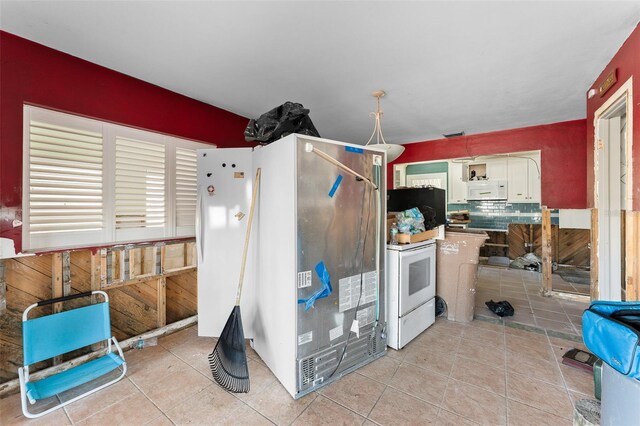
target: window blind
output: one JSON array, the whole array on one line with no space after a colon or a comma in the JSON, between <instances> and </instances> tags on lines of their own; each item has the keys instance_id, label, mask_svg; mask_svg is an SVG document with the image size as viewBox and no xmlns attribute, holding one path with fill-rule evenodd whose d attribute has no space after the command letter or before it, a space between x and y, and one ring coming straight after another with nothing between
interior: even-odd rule
<instances>
[{"instance_id":1,"label":"window blind","mask_svg":"<svg viewBox=\"0 0 640 426\"><path fill-rule=\"evenodd\" d=\"M206 144L24 104L23 125L24 148L22 161L23 169L23 224L22 228L23 248L27 251L81 247L115 243L158 240L174 237L190 237L195 235L195 214L197 198L197 149L213 147Z\"/></svg>"},{"instance_id":2,"label":"window blind","mask_svg":"<svg viewBox=\"0 0 640 426\"><path fill-rule=\"evenodd\" d=\"M154 143L124 138L116 137L115 170L115 230L121 230L135 228L161 228L165 226L166 219L165 172L165 148L163 144Z\"/></svg>"},{"instance_id":3,"label":"window blind","mask_svg":"<svg viewBox=\"0 0 640 426\"><path fill-rule=\"evenodd\" d=\"M176 148L175 185L176 185L175 196L175 209L176 225L179 234L193 235L195 223L195 214L197 198L197 156L196 149Z\"/></svg>"},{"instance_id":4,"label":"window blind","mask_svg":"<svg viewBox=\"0 0 640 426\"><path fill-rule=\"evenodd\" d=\"M29 155L28 159L29 189L29 235L46 234L101 230L104 226L103 217L103 139L100 133L37 121L29 120Z\"/></svg>"}]
</instances>

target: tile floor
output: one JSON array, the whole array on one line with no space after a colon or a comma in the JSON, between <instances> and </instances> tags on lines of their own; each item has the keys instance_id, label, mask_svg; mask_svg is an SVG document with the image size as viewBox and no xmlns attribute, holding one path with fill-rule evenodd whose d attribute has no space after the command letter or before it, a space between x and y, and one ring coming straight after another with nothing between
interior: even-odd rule
<instances>
[{"instance_id":1,"label":"tile floor","mask_svg":"<svg viewBox=\"0 0 640 426\"><path fill-rule=\"evenodd\" d=\"M581 302L553 297L544 297L540 295L541 285L541 274L536 272L481 266L478 270L478 278L475 315L483 319L494 320L507 324L514 323L528 326L543 332L571 340L581 340L582 313L588 306L588 301ZM500 319L486 307L485 302L491 299L495 301L508 300L514 308L515 312L514 316Z\"/></svg>"},{"instance_id":2,"label":"tile floor","mask_svg":"<svg viewBox=\"0 0 640 426\"><path fill-rule=\"evenodd\" d=\"M476 320L467 326L441 319L401 351L388 350L387 355L325 387L298 400L293 400L252 350L248 352L252 391L247 394L229 394L212 381L206 357L214 345L214 339L197 337L195 326L158 340L160 345L126 353L129 370L125 379L108 388L33 422L41 424L122 424L133 425L208 424L259 425L280 424L313 425L329 424L380 425L571 425L574 400L593 397L593 380L590 374L561 364L561 355L571 347L584 347L574 342L505 325ZM0 400L0 425L11 425L27 423L20 410L19 394Z\"/></svg>"},{"instance_id":3,"label":"tile floor","mask_svg":"<svg viewBox=\"0 0 640 426\"><path fill-rule=\"evenodd\" d=\"M552 287L554 290L571 293L579 295L590 296L590 285L581 283L573 282L566 280L559 274L554 272L552 275ZM588 276L588 272L584 272Z\"/></svg>"}]
</instances>

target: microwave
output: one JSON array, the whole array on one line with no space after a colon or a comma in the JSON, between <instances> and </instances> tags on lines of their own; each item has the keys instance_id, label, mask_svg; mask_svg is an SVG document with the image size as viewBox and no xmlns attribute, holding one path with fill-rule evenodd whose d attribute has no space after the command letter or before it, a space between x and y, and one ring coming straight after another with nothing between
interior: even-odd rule
<instances>
[{"instance_id":1,"label":"microwave","mask_svg":"<svg viewBox=\"0 0 640 426\"><path fill-rule=\"evenodd\" d=\"M507 181L501 180L485 180L483 181L469 181L467 187L468 191L467 196L467 200L507 200Z\"/></svg>"}]
</instances>

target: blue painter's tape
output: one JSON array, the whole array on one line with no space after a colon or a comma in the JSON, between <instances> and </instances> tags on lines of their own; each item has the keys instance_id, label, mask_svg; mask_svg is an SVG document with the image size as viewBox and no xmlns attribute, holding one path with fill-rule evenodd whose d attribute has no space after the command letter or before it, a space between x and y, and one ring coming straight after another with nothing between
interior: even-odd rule
<instances>
[{"instance_id":1,"label":"blue painter's tape","mask_svg":"<svg viewBox=\"0 0 640 426\"><path fill-rule=\"evenodd\" d=\"M363 154L364 152L365 151L361 148L352 147L348 146L345 146L345 151L350 152L358 153L359 154Z\"/></svg>"},{"instance_id":2,"label":"blue painter's tape","mask_svg":"<svg viewBox=\"0 0 640 426\"><path fill-rule=\"evenodd\" d=\"M335 194L343 179L343 176L339 174L331 189L328 194L330 196L328 197L333 197Z\"/></svg>"},{"instance_id":3,"label":"blue painter's tape","mask_svg":"<svg viewBox=\"0 0 640 426\"><path fill-rule=\"evenodd\" d=\"M308 298L298 299L298 304L304 304L305 306L304 310L307 311L314 306L314 304L317 299L324 298L328 297L332 292L332 287L330 281L330 276L328 270L327 270L323 261L321 261L316 265L315 270L322 284L322 288L314 293Z\"/></svg>"}]
</instances>

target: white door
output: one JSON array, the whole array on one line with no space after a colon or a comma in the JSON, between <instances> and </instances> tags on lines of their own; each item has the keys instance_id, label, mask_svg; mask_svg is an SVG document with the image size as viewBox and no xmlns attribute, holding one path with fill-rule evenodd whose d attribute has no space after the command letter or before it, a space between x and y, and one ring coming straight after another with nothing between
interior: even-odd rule
<instances>
[{"instance_id":1,"label":"white door","mask_svg":"<svg viewBox=\"0 0 640 426\"><path fill-rule=\"evenodd\" d=\"M620 102L610 107L598 121L597 128L596 177L597 175L596 194L598 213L598 263L599 299L604 300L620 301L622 297L623 269L624 261L622 254L622 248L624 241L624 236L621 229L622 219L622 211L625 207L626 193L625 177L626 171L626 146L623 128L623 123L626 117L626 102Z\"/></svg>"},{"instance_id":2,"label":"white door","mask_svg":"<svg viewBox=\"0 0 640 426\"><path fill-rule=\"evenodd\" d=\"M219 337L236 300L246 228L249 214L253 180L251 148L231 148L198 150L197 170L198 176L198 199L196 227L196 242L198 254L198 335ZM250 245L241 301L241 309L245 338L253 338L253 316L255 312L254 279L251 259L253 259L253 238ZM255 234L255 222L253 228Z\"/></svg>"},{"instance_id":3,"label":"white door","mask_svg":"<svg viewBox=\"0 0 640 426\"><path fill-rule=\"evenodd\" d=\"M400 252L400 272L399 276L400 298L399 304L400 308L399 316L403 316L435 296L435 262L436 248L434 243L430 245L413 250Z\"/></svg>"}]
</instances>

